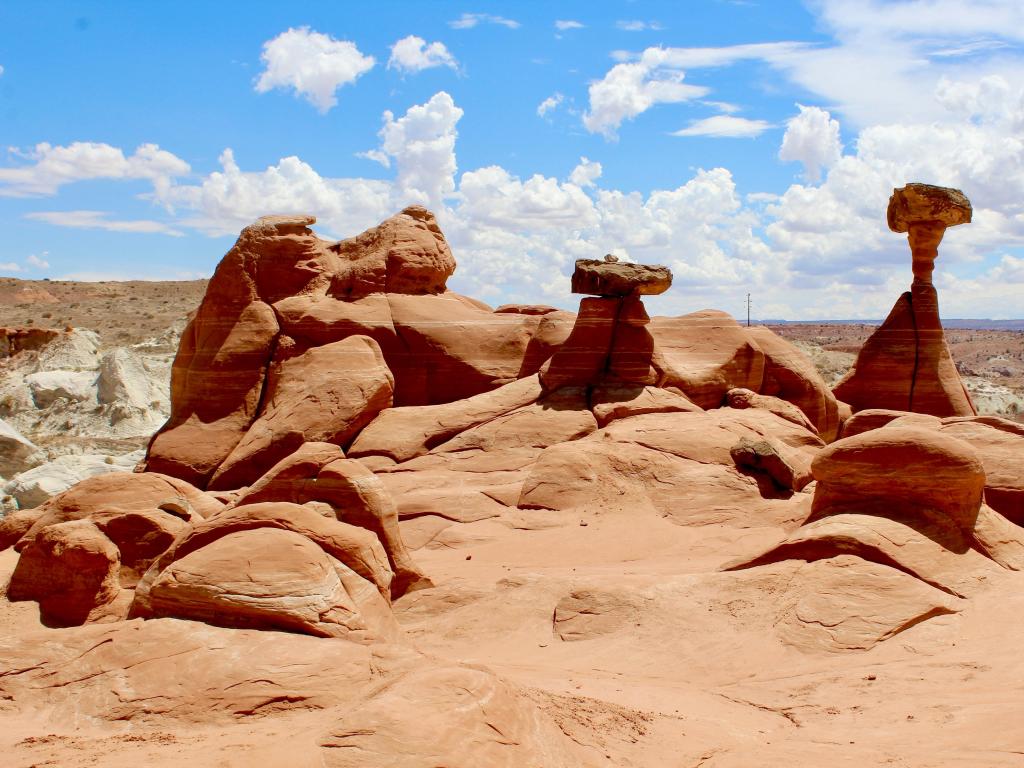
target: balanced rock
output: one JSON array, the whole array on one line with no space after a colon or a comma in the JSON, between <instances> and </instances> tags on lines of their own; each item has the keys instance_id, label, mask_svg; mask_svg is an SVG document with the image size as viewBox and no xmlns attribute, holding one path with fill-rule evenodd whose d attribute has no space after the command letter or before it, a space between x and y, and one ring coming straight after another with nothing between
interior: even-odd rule
<instances>
[{"instance_id":1,"label":"balanced rock","mask_svg":"<svg viewBox=\"0 0 1024 768\"><path fill-rule=\"evenodd\" d=\"M890 230L899 233L907 233L912 252L914 278L930 283L938 246L947 227L972 222L972 208L970 202L960 190L919 183L912 183L895 190L890 198L887 214L887 220Z\"/></svg>"},{"instance_id":2,"label":"balanced rock","mask_svg":"<svg viewBox=\"0 0 1024 768\"><path fill-rule=\"evenodd\" d=\"M667 267L620 262L614 257L605 257L604 260L581 259L576 261L572 281L572 292L607 297L624 297L634 295L655 295L663 293L671 286L672 278L671 273Z\"/></svg>"},{"instance_id":3,"label":"balanced rock","mask_svg":"<svg viewBox=\"0 0 1024 768\"><path fill-rule=\"evenodd\" d=\"M893 192L888 213L890 227L897 232L908 232L913 259L914 279L910 290L901 296L884 322L863 345L853 366L833 390L838 399L850 405L854 413L868 408L913 411L942 417L975 415L976 411L956 369L947 345L939 316L938 299L931 277L938 244L947 226L969 222L971 218L970 204L960 191L920 184L911 184Z\"/></svg>"}]
</instances>

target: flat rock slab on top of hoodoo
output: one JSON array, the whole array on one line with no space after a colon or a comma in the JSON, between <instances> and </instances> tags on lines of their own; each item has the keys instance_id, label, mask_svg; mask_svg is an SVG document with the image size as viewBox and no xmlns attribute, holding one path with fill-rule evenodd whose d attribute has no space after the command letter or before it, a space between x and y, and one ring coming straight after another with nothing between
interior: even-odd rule
<instances>
[{"instance_id":1,"label":"flat rock slab on top of hoodoo","mask_svg":"<svg viewBox=\"0 0 1024 768\"><path fill-rule=\"evenodd\" d=\"M666 267L645 265L612 261L607 258L603 260L580 259L576 261L572 281L572 293L612 297L623 297L633 295L657 295L665 292L671 286L672 278L670 270Z\"/></svg>"},{"instance_id":2,"label":"flat rock slab on top of hoodoo","mask_svg":"<svg viewBox=\"0 0 1024 768\"><path fill-rule=\"evenodd\" d=\"M895 189L890 199L887 214L888 225L893 232L907 232L911 224L923 222L935 222L945 227L972 222L972 207L968 199L960 190L921 183L910 183L903 187Z\"/></svg>"}]
</instances>

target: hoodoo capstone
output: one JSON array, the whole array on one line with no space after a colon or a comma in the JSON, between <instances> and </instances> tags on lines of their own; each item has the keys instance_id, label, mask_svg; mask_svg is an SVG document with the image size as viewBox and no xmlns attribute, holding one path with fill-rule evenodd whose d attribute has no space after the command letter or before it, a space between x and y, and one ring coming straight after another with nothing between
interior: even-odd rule
<instances>
[{"instance_id":1,"label":"hoodoo capstone","mask_svg":"<svg viewBox=\"0 0 1024 768\"><path fill-rule=\"evenodd\" d=\"M884 322L864 344L853 367L833 390L837 398L849 404L854 412L874 408L910 411L943 417L976 415L976 411L956 369L948 348L939 316L937 292L932 282L932 274L939 244L947 227L971 222L970 202L959 190L914 183L894 190L887 212L888 223L893 232L907 233L911 249L914 279L910 291L903 293Z\"/></svg>"},{"instance_id":2,"label":"hoodoo capstone","mask_svg":"<svg viewBox=\"0 0 1024 768\"><path fill-rule=\"evenodd\" d=\"M572 293L587 294L609 297L624 297L632 295L658 295L668 290L673 282L670 270L663 266L651 266L633 263L621 262L616 257L609 255L603 260L580 259L576 261L572 281Z\"/></svg>"},{"instance_id":3,"label":"hoodoo capstone","mask_svg":"<svg viewBox=\"0 0 1024 768\"><path fill-rule=\"evenodd\" d=\"M930 283L935 260L938 255L937 249L947 227L972 222L972 207L965 195L959 190L918 183L911 183L902 188L895 189L891 197L887 211L887 223L892 232L907 233L913 260L913 272L915 279Z\"/></svg>"}]
</instances>

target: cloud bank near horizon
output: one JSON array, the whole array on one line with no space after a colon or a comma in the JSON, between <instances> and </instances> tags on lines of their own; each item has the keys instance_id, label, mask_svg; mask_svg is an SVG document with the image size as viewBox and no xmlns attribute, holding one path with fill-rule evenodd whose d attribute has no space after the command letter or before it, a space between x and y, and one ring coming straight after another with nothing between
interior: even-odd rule
<instances>
[{"instance_id":1,"label":"cloud bank near horizon","mask_svg":"<svg viewBox=\"0 0 1024 768\"><path fill-rule=\"evenodd\" d=\"M516 173L499 163L461 170L458 155L458 126L471 108L442 89L398 115L386 110L379 118L378 144L358 153L386 168L382 177L331 176L296 154L263 168L251 168L230 146L221 150L218 169L196 171L170 148L145 143L133 151L101 142L39 143L0 169L0 198L54 198L71 185L97 180L145 183L153 217L135 219L94 209L35 210L24 217L58 227L178 237L187 232L217 237L231 234L267 212L315 214L321 231L336 238L355 234L414 202L434 209L460 263L451 287L492 302L545 301L570 308L569 277L574 259L617 252L639 261L668 264L676 275L672 292L650 302L657 312L680 312L705 307L737 308L747 292L755 294L761 317L818 318L880 317L909 282L909 252L904 238L887 231L883 216L891 189L913 180L963 188L975 205L974 223L947 233L936 274L946 316L1019 316L1024 280L1024 87L1024 59L980 54L999 47L981 44L1024 30L1024 18L1008 3L988 3L972 12L968 29L959 24L956 8L922 26L894 24L893 7L875 17L849 2L821 3L821 21L832 30L834 45L786 41L708 48L648 47L637 53L616 52L610 68L586 87L587 106L576 112L580 128L615 143L623 127L662 105L699 101L720 114L690 121L672 135L739 142L762 135L774 124L721 99L700 79L703 71L754 62L774 70L816 97L795 103L775 152L802 177L781 191L739 188L734 167L693 168L677 186L636 191L605 183L601 161L581 157L564 177ZM352 85L377 62L353 43L301 26L265 42L256 90L288 89L325 114L337 105L339 88ZM460 66L445 43L411 34L393 43L387 67L400 76ZM450 24L454 31L487 25L519 30L518 21L468 13ZM558 91L535 108L541 119L570 108L570 99ZM886 88L871 84L882 47L886 50ZM589 29L583 22L558 21L557 31ZM909 2L897 4L896 14L913 11Z\"/></svg>"}]
</instances>

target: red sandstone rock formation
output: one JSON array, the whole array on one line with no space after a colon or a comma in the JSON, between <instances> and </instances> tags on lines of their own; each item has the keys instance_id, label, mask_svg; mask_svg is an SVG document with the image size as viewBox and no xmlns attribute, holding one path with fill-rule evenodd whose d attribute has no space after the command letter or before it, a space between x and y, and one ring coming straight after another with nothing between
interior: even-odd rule
<instances>
[{"instance_id":1,"label":"red sandstone rock formation","mask_svg":"<svg viewBox=\"0 0 1024 768\"><path fill-rule=\"evenodd\" d=\"M853 367L834 389L835 397L851 406L853 412L874 408L901 410L944 416L974 415L976 411L962 383L948 349L939 317L937 294L931 279L937 248L947 226L971 222L971 206L959 190L920 184L910 184L894 191L889 203L888 220L892 231L907 232L912 252L914 280L910 291L902 295L884 322L864 344Z\"/></svg>"},{"instance_id":2,"label":"red sandstone rock formation","mask_svg":"<svg viewBox=\"0 0 1024 768\"><path fill-rule=\"evenodd\" d=\"M57 337L61 332L57 330L32 327L16 327L12 328L0 327L0 359L12 356L22 351L35 350L40 349Z\"/></svg>"},{"instance_id":3,"label":"red sandstone rock formation","mask_svg":"<svg viewBox=\"0 0 1024 768\"><path fill-rule=\"evenodd\" d=\"M784 340L710 310L675 318L649 318L640 296L668 284L667 270L596 261L576 285L602 295L582 299L579 315L531 305L494 311L444 288L455 264L430 213L414 207L356 238L332 244L314 237L308 217L269 218L247 229L222 264L178 354L174 415L150 448L149 472L112 474L86 481L44 505L0 519L0 567L10 571L9 600L38 602L41 620L67 630L0 633L0 717L13 754L61 763L60 724L73 719L76 739L130 722L133 739L175 733L173 762L236 759L240 735L266 764L552 766L793 763L834 760L837 727L861 764L883 764L929 741L936 756L1015 754L1020 705L1010 694L990 705L992 691L1013 689L1020 677L1009 617L1021 604L1016 572L1024 570L1022 431L1002 420L863 410L848 420L837 443L841 407L807 360ZM530 687L528 694L480 669L443 662L442 656L493 664ZM984 750L957 752L981 719L987 729ZM57 735L34 741L11 735L28 720ZM37 612L0 598L0 622ZM909 711L920 718L894 737ZM104 750L136 743L105 740Z\"/></svg>"}]
</instances>

